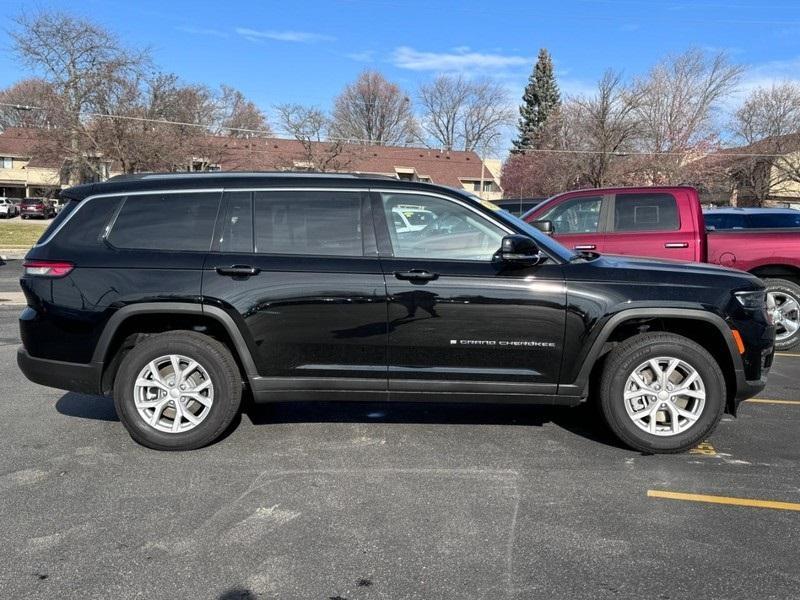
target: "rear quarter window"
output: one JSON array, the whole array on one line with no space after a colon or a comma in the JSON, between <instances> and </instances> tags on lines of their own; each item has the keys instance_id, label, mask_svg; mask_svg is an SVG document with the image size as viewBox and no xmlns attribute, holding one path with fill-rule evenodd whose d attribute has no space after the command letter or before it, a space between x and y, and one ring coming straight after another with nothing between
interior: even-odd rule
<instances>
[{"instance_id":1,"label":"rear quarter window","mask_svg":"<svg viewBox=\"0 0 800 600\"><path fill-rule=\"evenodd\" d=\"M159 250L180 251L209 251L220 200L220 193L190 193L158 193L127 196L108 233L107 240L112 246L122 249Z\"/></svg>"},{"instance_id":2,"label":"rear quarter window","mask_svg":"<svg viewBox=\"0 0 800 600\"><path fill-rule=\"evenodd\" d=\"M630 193L616 195L614 209L614 232L660 231L679 230L680 224L677 202L673 195L664 193Z\"/></svg>"}]
</instances>

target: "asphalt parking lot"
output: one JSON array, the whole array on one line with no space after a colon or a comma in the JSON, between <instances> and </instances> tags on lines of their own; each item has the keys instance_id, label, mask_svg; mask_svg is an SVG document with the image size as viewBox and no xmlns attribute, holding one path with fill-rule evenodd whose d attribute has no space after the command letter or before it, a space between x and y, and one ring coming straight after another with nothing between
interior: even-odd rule
<instances>
[{"instance_id":1,"label":"asphalt parking lot","mask_svg":"<svg viewBox=\"0 0 800 600\"><path fill-rule=\"evenodd\" d=\"M118 421L111 400L43 388L27 381L16 368L18 306L0 306L0 598L254 598L335 600L437 598L643 598L800 599L800 510L800 466L800 354L778 356L762 402L746 402L736 419L726 416L711 440L693 452L675 456L648 456L619 447L588 408L554 409L508 406L413 404L283 404L247 409L235 431L214 446L190 453L159 453L134 445ZM764 508L657 497L661 491L768 502ZM0 267L0 299L17 289L18 263Z\"/></svg>"}]
</instances>

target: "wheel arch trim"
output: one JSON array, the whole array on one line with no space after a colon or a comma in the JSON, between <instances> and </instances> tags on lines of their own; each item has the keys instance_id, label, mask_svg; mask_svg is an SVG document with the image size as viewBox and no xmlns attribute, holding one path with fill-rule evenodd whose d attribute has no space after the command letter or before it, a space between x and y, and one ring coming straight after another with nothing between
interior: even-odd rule
<instances>
[{"instance_id":1,"label":"wheel arch trim","mask_svg":"<svg viewBox=\"0 0 800 600\"><path fill-rule=\"evenodd\" d=\"M639 318L672 318L701 321L714 325L723 337L733 363L735 375L738 381L743 371L743 364L729 327L722 317L707 311L696 309L672 308L635 308L621 311L615 314L602 325L586 356L578 374L573 382L559 385L558 390L558 395L587 395L591 371L594 367L607 341L618 326L627 321Z\"/></svg>"},{"instance_id":2,"label":"wheel arch trim","mask_svg":"<svg viewBox=\"0 0 800 600\"><path fill-rule=\"evenodd\" d=\"M181 302L144 302L125 306L117 310L108 321L97 343L92 359L92 363L105 365L106 359L106 354L113 339L120 326L128 319L134 316L149 314L170 314L195 315L209 317L218 322L225 330L233 343L235 351L243 366L250 382L259 375L250 350L241 332L230 315L220 308L197 303Z\"/></svg>"}]
</instances>

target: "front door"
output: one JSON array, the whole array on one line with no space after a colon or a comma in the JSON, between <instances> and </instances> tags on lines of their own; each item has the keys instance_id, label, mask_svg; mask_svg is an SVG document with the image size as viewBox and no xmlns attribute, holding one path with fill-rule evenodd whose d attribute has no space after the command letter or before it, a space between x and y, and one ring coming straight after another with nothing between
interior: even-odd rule
<instances>
[{"instance_id":1,"label":"front door","mask_svg":"<svg viewBox=\"0 0 800 600\"><path fill-rule=\"evenodd\" d=\"M608 206L610 198L599 195L587 195L562 199L545 213L539 216L536 220L550 220L553 225L553 237L568 248L577 252L585 251L606 252L603 222L604 206Z\"/></svg>"},{"instance_id":2,"label":"front door","mask_svg":"<svg viewBox=\"0 0 800 600\"><path fill-rule=\"evenodd\" d=\"M227 191L215 237L215 247L205 263L203 285L204 302L221 306L237 320L254 352L263 390L304 391L334 388L357 391L387 391L385 283L376 252L374 230L368 196L365 192L328 190L294 191Z\"/></svg>"},{"instance_id":3,"label":"front door","mask_svg":"<svg viewBox=\"0 0 800 600\"><path fill-rule=\"evenodd\" d=\"M443 399L463 394L477 400L484 394L495 393L531 395L556 393L565 320L565 294L561 266L549 260L537 267L510 268L492 260L503 236L511 233L468 202L438 195L387 192L373 194L381 259L388 290L389 387L393 400L418 392L441 393Z\"/></svg>"}]
</instances>

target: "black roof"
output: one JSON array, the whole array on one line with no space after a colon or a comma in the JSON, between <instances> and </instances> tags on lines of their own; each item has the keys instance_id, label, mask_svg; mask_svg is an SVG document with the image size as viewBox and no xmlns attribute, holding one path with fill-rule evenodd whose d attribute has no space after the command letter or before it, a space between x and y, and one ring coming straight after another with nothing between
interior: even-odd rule
<instances>
[{"instance_id":1,"label":"black roof","mask_svg":"<svg viewBox=\"0 0 800 600\"><path fill-rule=\"evenodd\" d=\"M318 187L322 185L326 187L360 188L379 187L388 188L448 191L453 192L450 188L429 183L401 180L385 175L353 173L267 172L200 172L196 173L147 173L115 176L104 182L78 185L61 191L61 195L70 199L81 200L91 195L119 193L134 191L216 188L240 188L278 185L288 187Z\"/></svg>"}]
</instances>

